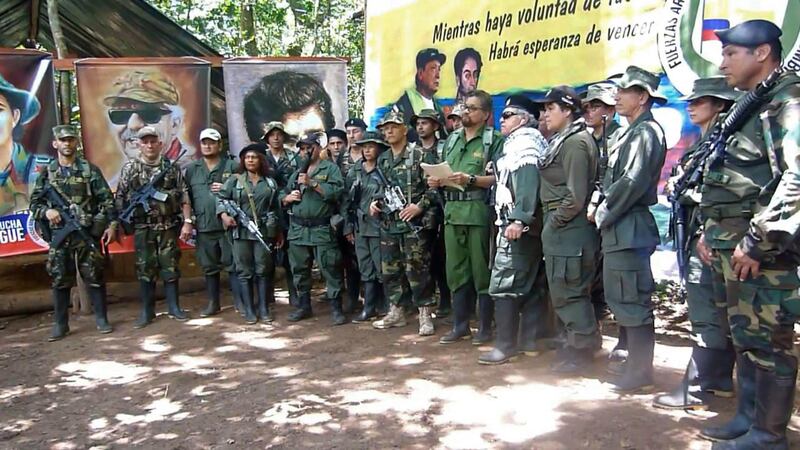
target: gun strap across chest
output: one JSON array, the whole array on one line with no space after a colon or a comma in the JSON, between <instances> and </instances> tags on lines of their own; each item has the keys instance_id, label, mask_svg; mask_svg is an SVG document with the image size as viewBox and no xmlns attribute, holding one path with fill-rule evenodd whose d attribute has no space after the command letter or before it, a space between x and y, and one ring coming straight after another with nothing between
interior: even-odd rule
<instances>
[{"instance_id":1,"label":"gun strap across chest","mask_svg":"<svg viewBox=\"0 0 800 450\"><path fill-rule=\"evenodd\" d=\"M259 224L258 223L258 216L252 191L249 186L249 180L246 174L239 174L239 181L242 185L245 192L248 198L249 205L250 205L253 216L253 220L258 228Z\"/></svg>"}]
</instances>

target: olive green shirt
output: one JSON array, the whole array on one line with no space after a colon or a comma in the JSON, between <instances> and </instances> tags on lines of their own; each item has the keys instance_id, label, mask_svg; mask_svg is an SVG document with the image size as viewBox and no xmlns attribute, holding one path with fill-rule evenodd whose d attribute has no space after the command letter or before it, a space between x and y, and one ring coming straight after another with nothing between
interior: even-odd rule
<instances>
[{"instance_id":1,"label":"olive green shirt","mask_svg":"<svg viewBox=\"0 0 800 450\"><path fill-rule=\"evenodd\" d=\"M445 144L444 155L453 172L462 172L469 175L482 176L486 175L486 165L495 159L503 145L503 136L498 132L493 130L487 156L485 158L484 135L487 127L482 126L474 137L467 142L463 128L453 133L447 140ZM456 225L489 226L489 211L486 200L478 200L456 201L446 201L444 212L444 219L446 224ZM458 192L451 188L445 188L446 191ZM469 191L481 188L468 188Z\"/></svg>"},{"instance_id":2,"label":"olive green shirt","mask_svg":"<svg viewBox=\"0 0 800 450\"><path fill-rule=\"evenodd\" d=\"M275 236L278 230L278 217L280 213L277 182L273 178L261 177L254 186L246 173L229 177L218 194L219 197L216 202L216 211L219 215L225 212L232 216L225 208L220 200L231 200L236 204L247 214L249 219L256 222L264 238ZM255 236L245 228L240 226L234 230L234 239L256 240Z\"/></svg>"},{"instance_id":3,"label":"olive green shirt","mask_svg":"<svg viewBox=\"0 0 800 450\"><path fill-rule=\"evenodd\" d=\"M339 168L333 163L327 160L320 160L318 166L308 174L310 179L318 182L323 193L321 194L310 188L305 188L301 201L292 203L287 209L291 216L303 219L320 219L329 218L338 212L339 207L338 203L344 188L344 183ZM312 245L333 243L335 238L330 224L323 226L305 227L293 222L290 217L290 223L288 235L288 240L299 245ZM299 173L297 170L290 178L286 187L280 194L281 200L291 192Z\"/></svg>"},{"instance_id":4,"label":"olive green shirt","mask_svg":"<svg viewBox=\"0 0 800 450\"><path fill-rule=\"evenodd\" d=\"M235 171L236 165L234 161L223 154L218 164L210 170L202 158L191 162L185 169L185 180L188 187L190 200L195 221L195 229L199 232L209 232L220 231L224 229L217 213L217 195L211 192L210 187L212 183L225 183Z\"/></svg>"},{"instance_id":5,"label":"olive green shirt","mask_svg":"<svg viewBox=\"0 0 800 450\"><path fill-rule=\"evenodd\" d=\"M364 166L362 160L351 167L347 174L346 185L346 193L342 206L341 215L345 218L344 235L356 232L360 235L366 237L380 237L380 219L369 214L369 207L372 201L377 200L383 186L374 168L368 172Z\"/></svg>"}]
</instances>

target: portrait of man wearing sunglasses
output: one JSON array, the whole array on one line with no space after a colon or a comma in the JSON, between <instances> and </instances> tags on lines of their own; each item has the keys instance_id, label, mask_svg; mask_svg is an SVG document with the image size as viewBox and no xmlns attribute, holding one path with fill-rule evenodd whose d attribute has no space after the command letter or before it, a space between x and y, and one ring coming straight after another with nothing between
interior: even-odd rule
<instances>
[{"instance_id":1,"label":"portrait of man wearing sunglasses","mask_svg":"<svg viewBox=\"0 0 800 450\"><path fill-rule=\"evenodd\" d=\"M164 156L174 161L186 145L179 140L184 122L184 111L179 105L179 93L174 83L159 72L134 71L117 78L114 84L115 93L105 98L104 103L107 108L107 117L109 128L117 139L122 157L122 163L139 155L139 141L137 137L139 130L146 126L152 127L158 132L160 139L165 145ZM194 150L190 147L182 159L181 163L187 163L193 158ZM118 171L109 180L109 185L116 186Z\"/></svg>"}]
</instances>

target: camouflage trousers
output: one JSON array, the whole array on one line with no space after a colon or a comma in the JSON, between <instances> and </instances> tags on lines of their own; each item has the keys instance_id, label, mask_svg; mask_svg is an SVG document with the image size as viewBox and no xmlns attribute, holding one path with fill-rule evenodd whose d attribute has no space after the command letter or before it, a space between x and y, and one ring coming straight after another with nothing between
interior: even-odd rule
<instances>
[{"instance_id":1,"label":"camouflage trousers","mask_svg":"<svg viewBox=\"0 0 800 450\"><path fill-rule=\"evenodd\" d=\"M643 326L654 322L654 306L651 297L655 290L655 285L650 264L650 257L654 250L650 248L636 248L603 253L603 279L606 301L620 325L626 327L634 327Z\"/></svg>"},{"instance_id":2,"label":"camouflage trousers","mask_svg":"<svg viewBox=\"0 0 800 450\"><path fill-rule=\"evenodd\" d=\"M362 281L380 281L382 269L381 246L381 237L363 236L359 233L355 233L355 250L358 261L358 268L360 275Z\"/></svg>"},{"instance_id":3,"label":"camouflage trousers","mask_svg":"<svg viewBox=\"0 0 800 450\"><path fill-rule=\"evenodd\" d=\"M134 234L134 245L136 253L136 260L137 278L142 281L154 282L159 276L162 281L170 282L180 278L179 263L181 254L178 237L178 226L165 230L156 230L149 228L136 228Z\"/></svg>"},{"instance_id":4,"label":"camouflage trousers","mask_svg":"<svg viewBox=\"0 0 800 450\"><path fill-rule=\"evenodd\" d=\"M728 344L730 331L728 326L724 287L725 283L721 272L713 271L711 267L703 263L696 254L695 247L697 239L690 240L687 265L687 278L685 282L688 313L691 326L691 338L697 346L710 349L725 350L729 348Z\"/></svg>"},{"instance_id":5,"label":"camouflage trousers","mask_svg":"<svg viewBox=\"0 0 800 450\"><path fill-rule=\"evenodd\" d=\"M733 342L737 351L745 354L757 365L763 369L775 372L779 377L794 376L798 366L798 357L794 342L794 325L800 315L800 296L797 291L800 286L796 267L789 269L774 269L761 267L759 276L742 282L735 278L731 262L733 250L715 250L716 258L713 265L715 274L721 274L724 281L724 294Z\"/></svg>"},{"instance_id":6,"label":"camouflage trousers","mask_svg":"<svg viewBox=\"0 0 800 450\"><path fill-rule=\"evenodd\" d=\"M388 301L393 305L401 305L405 286L410 287L413 304L417 307L435 305L433 294L433 282L430 270L430 263L432 244L432 231L423 229L416 235L412 233L400 234L381 233L380 249L382 262L381 267L384 288Z\"/></svg>"},{"instance_id":7,"label":"camouflage trousers","mask_svg":"<svg viewBox=\"0 0 800 450\"><path fill-rule=\"evenodd\" d=\"M233 243L233 254L238 275L240 279L248 280L256 276L272 280L274 270L274 266L272 256L259 241L255 240L241 239L235 239Z\"/></svg>"},{"instance_id":8,"label":"camouflage trousers","mask_svg":"<svg viewBox=\"0 0 800 450\"><path fill-rule=\"evenodd\" d=\"M76 286L76 274L78 270L85 283L96 288L104 284L104 258L100 251L94 250L84 242L69 236L58 248L50 248L48 252L47 271L51 278L51 286L55 289L66 289ZM99 249L100 245L99 241L95 241L95 245Z\"/></svg>"},{"instance_id":9,"label":"camouflage trousers","mask_svg":"<svg viewBox=\"0 0 800 450\"><path fill-rule=\"evenodd\" d=\"M198 263L203 268L204 276L209 276L217 274L224 270L229 273L233 273L234 269L232 253L232 239L229 232L222 231L212 231L208 232L198 232L196 236L196 249L195 253Z\"/></svg>"},{"instance_id":10,"label":"camouflage trousers","mask_svg":"<svg viewBox=\"0 0 800 450\"><path fill-rule=\"evenodd\" d=\"M311 267L315 260L326 283L326 294L328 299L334 299L339 298L343 283L343 272L340 252L336 243L312 245L297 244L290 242L288 252L292 275L299 297L310 293L312 285L312 278Z\"/></svg>"}]
</instances>

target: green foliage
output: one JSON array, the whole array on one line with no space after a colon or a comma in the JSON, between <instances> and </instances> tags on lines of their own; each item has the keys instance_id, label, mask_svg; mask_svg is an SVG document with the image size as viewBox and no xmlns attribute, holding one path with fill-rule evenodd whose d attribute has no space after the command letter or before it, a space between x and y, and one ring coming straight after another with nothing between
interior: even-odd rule
<instances>
[{"instance_id":1,"label":"green foliage","mask_svg":"<svg viewBox=\"0 0 800 450\"><path fill-rule=\"evenodd\" d=\"M362 13L354 18L355 13L363 12L365 0L147 0L155 7L171 19L225 56L248 56L246 43L254 38L258 54L249 56L333 56L349 58L348 73L348 92L349 114L356 116L363 115L364 91L364 57L365 25ZM243 4L252 7L255 36L243 36L242 11Z\"/></svg>"}]
</instances>

